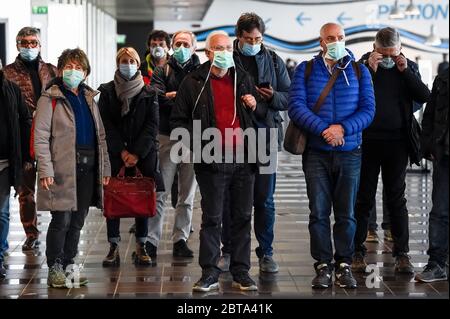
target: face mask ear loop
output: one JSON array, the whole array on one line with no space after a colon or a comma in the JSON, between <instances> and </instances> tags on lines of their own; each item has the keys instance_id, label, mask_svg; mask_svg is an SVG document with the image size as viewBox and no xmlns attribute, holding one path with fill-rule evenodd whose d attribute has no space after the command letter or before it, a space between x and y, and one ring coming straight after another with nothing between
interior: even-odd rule
<instances>
[{"instance_id":1,"label":"face mask ear loop","mask_svg":"<svg viewBox=\"0 0 450 319\"><path fill-rule=\"evenodd\" d=\"M192 118L194 117L194 113L195 111L201 96L207 84L210 77L211 72L213 64L212 66L212 63L208 73L207 77L203 86L198 96L194 105L194 107L192 113Z\"/></svg>"}]
</instances>

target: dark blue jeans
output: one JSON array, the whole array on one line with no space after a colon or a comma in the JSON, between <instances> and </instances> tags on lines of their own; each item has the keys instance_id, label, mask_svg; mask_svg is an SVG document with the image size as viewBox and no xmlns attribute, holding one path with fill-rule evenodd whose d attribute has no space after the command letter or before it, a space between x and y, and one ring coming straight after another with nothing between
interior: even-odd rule
<instances>
[{"instance_id":1,"label":"dark blue jeans","mask_svg":"<svg viewBox=\"0 0 450 319\"><path fill-rule=\"evenodd\" d=\"M447 261L448 256L449 232L448 226L449 220L449 157L445 156L442 160L433 163L433 184L432 199L433 205L430 213L429 226L429 248L428 253L430 262L439 264L440 266L444 267Z\"/></svg>"},{"instance_id":2,"label":"dark blue jeans","mask_svg":"<svg viewBox=\"0 0 450 319\"><path fill-rule=\"evenodd\" d=\"M259 245L256 249L256 253L259 259L265 256L273 256L273 248L272 246L274 238L275 208L274 199L274 195L276 183L276 173L272 174L260 174L258 170L255 176L254 201L253 205L254 207L254 227L255 235Z\"/></svg>"},{"instance_id":3,"label":"dark blue jeans","mask_svg":"<svg viewBox=\"0 0 450 319\"><path fill-rule=\"evenodd\" d=\"M350 152L325 152L308 149L303 156L303 170L305 174L310 212L309 226L311 255L316 261L315 266L322 263L332 264L333 258L333 250L331 236L330 216L332 207L334 212L335 223L333 227L333 237L335 250L334 259L337 264L344 262L351 264L354 251L354 237L356 229L356 221L354 215L354 209L359 183L361 163L361 148Z\"/></svg>"},{"instance_id":4,"label":"dark blue jeans","mask_svg":"<svg viewBox=\"0 0 450 319\"><path fill-rule=\"evenodd\" d=\"M9 227L10 213L9 211L10 207L10 193L9 172L9 168L0 171L0 262L3 262L4 254L8 248L8 244L7 239L9 231Z\"/></svg>"}]
</instances>

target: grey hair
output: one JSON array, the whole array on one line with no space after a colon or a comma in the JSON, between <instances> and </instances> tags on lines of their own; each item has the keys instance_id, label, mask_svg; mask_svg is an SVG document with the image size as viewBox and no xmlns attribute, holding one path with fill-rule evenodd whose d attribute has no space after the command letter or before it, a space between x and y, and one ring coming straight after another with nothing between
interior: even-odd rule
<instances>
[{"instance_id":1,"label":"grey hair","mask_svg":"<svg viewBox=\"0 0 450 319\"><path fill-rule=\"evenodd\" d=\"M27 36L36 36L40 42L40 32L37 28L31 27L23 27L18 33L16 37L16 42Z\"/></svg>"},{"instance_id":2,"label":"grey hair","mask_svg":"<svg viewBox=\"0 0 450 319\"><path fill-rule=\"evenodd\" d=\"M191 41L193 49L195 50L197 47L197 39L194 33L190 31L186 30L182 30L175 32L172 37L172 47L175 41L175 38L180 34L187 34L191 37Z\"/></svg>"},{"instance_id":3,"label":"grey hair","mask_svg":"<svg viewBox=\"0 0 450 319\"><path fill-rule=\"evenodd\" d=\"M212 38L216 37L214 36L223 35L229 37L228 33L225 33L227 32L220 30L216 30L218 31L214 31L208 34L207 39L206 37L205 49L209 50L211 48L210 46Z\"/></svg>"},{"instance_id":4,"label":"grey hair","mask_svg":"<svg viewBox=\"0 0 450 319\"><path fill-rule=\"evenodd\" d=\"M395 28L387 27L386 28L380 29L377 33L375 39L375 44L377 47L384 48L398 47L401 43L399 32Z\"/></svg>"}]
</instances>

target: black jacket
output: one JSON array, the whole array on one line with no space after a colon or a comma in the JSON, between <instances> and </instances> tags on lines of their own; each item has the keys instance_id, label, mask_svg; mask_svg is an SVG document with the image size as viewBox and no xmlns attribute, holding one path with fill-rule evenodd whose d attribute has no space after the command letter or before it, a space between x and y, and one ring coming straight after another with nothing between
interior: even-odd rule
<instances>
[{"instance_id":1,"label":"black jacket","mask_svg":"<svg viewBox=\"0 0 450 319\"><path fill-rule=\"evenodd\" d=\"M201 120L201 135L208 128L215 128L216 124L214 107L213 95L209 79L194 110L194 106L206 81L211 65L209 61L201 65L197 70L187 75L181 84L175 101L175 105L170 118L171 128L184 128L188 130L190 134L190 148L195 152L193 148L193 138L197 139L201 137L194 137L193 130L193 120ZM249 74L236 65L236 68L231 68L231 75L233 78L237 68L237 92L236 97L237 115L240 121L241 128L245 131L248 128L255 128L254 123L255 114L241 103L241 96L248 94L256 95L253 82ZM193 164L195 169L203 168L213 170L217 168L215 163L209 164L204 164L202 158L202 164L197 163ZM245 144L246 159L249 153L256 152L255 145ZM201 141L202 149L213 139ZM258 102L256 110L262 109L262 102Z\"/></svg>"},{"instance_id":2,"label":"black jacket","mask_svg":"<svg viewBox=\"0 0 450 319\"><path fill-rule=\"evenodd\" d=\"M424 158L431 159L431 154L437 160L441 159L444 153L444 143L446 134L448 134L449 126L449 74L448 69L436 77L431 94L430 100L425 109L422 122L422 134L421 141L422 151Z\"/></svg>"},{"instance_id":3,"label":"black jacket","mask_svg":"<svg viewBox=\"0 0 450 319\"><path fill-rule=\"evenodd\" d=\"M0 88L3 98L3 103L7 108L8 120L9 129L11 133L9 166L10 180L10 185L17 189L20 185L22 181L22 168L24 162L33 162L30 156L30 139L32 116L27 107L21 91L17 85L5 79L3 72L0 69Z\"/></svg>"},{"instance_id":4,"label":"black jacket","mask_svg":"<svg viewBox=\"0 0 450 319\"><path fill-rule=\"evenodd\" d=\"M428 101L430 94L428 87L422 82L417 63L407 59L407 69L402 73L403 77L403 81L401 91L401 103L403 107L404 117L406 120L406 127L409 144L409 152L410 164L414 163L420 165L421 156L420 145L420 139L421 131L418 123L413 114L422 107L422 104ZM371 51L363 55L359 62L365 64L371 73L373 78L375 74L368 64L368 61Z\"/></svg>"},{"instance_id":5,"label":"black jacket","mask_svg":"<svg viewBox=\"0 0 450 319\"><path fill-rule=\"evenodd\" d=\"M258 79L253 79L257 84L266 82L270 83L274 90L274 94L272 99L269 103L265 103L267 107L262 115L264 125L271 128L278 128L278 135L279 151L281 148L284 134L282 124L283 121L279 111L284 111L288 110L288 95L291 82L285 63L275 52L262 45L261 50L255 57L257 68L258 66ZM234 61L242 66L242 64L238 47L238 40L235 40L234 45Z\"/></svg>"},{"instance_id":6,"label":"black jacket","mask_svg":"<svg viewBox=\"0 0 450 319\"><path fill-rule=\"evenodd\" d=\"M144 176L154 177L159 191L164 189L159 170L158 151L159 146L157 138L158 133L159 117L157 94L153 89L148 86L144 86L141 92L135 97L132 100L129 113L123 117L121 115L121 103L116 94L114 80L99 87L101 93L98 105L105 129L107 142L111 165L111 170L112 176L116 176L124 164L121 158L121 151L126 150L139 156L139 160L137 166L141 171Z\"/></svg>"},{"instance_id":7,"label":"black jacket","mask_svg":"<svg viewBox=\"0 0 450 319\"><path fill-rule=\"evenodd\" d=\"M169 60L165 67L158 67L156 68L150 85L158 89L159 107L159 114L160 118L159 133L165 135L170 135L171 131L170 126L170 115L176 100L169 99L164 95L169 92L178 91L180 85L185 76L196 69L200 66L200 61L197 55L195 53L187 63L184 68L180 66L173 56L169 58Z\"/></svg>"}]
</instances>

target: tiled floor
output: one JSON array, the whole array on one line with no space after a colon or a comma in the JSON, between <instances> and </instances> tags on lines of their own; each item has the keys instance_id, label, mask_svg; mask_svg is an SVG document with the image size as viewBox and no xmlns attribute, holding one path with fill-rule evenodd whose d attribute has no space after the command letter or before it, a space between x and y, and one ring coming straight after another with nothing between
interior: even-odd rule
<instances>
[{"instance_id":1,"label":"tiled floor","mask_svg":"<svg viewBox=\"0 0 450 319\"><path fill-rule=\"evenodd\" d=\"M274 249L276 259L280 265L280 272L274 275L259 274L257 257L252 252L252 265L251 274L259 286L258 292L244 293L231 288L231 278L229 274L223 274L220 279L221 287L219 292L204 294L192 293L192 285L199 277L201 272L197 262L199 244L198 235L201 214L198 195L195 204L194 219L194 231L189 241L189 245L195 252L195 259L176 259L172 257L172 245L169 235L173 218L173 209L168 211L164 229L164 237L158 251L157 264L152 267L137 267L132 263L131 256L134 249L134 237L127 232L133 220L123 220L121 228L122 241L120 248L122 263L120 268L103 268L101 262L108 250L105 221L100 212L95 210L91 211L82 232L78 262L84 265L84 274L91 280L87 287L67 290L49 289L46 284L47 268L45 261L45 238L50 216L47 212L40 212L39 219L42 243L38 252L23 254L20 248L25 239L18 213L17 201L12 199L12 212L9 242L10 246L9 255L6 260L7 272L7 279L0 282L0 298L193 298L211 296L239 298L245 296L260 298L280 297L293 298L394 298L398 297L425 298L449 298L448 282L429 284L415 283L411 276L397 276L393 270L393 260L390 254L391 244L382 242L383 233L379 232L381 240L379 244L368 244L370 254L368 258L369 263L376 264L378 276L357 276L359 287L354 290L347 290L334 287L326 290L315 291L311 289L311 280L314 275L309 249L308 218L308 202L303 174L299 158L281 154L276 196L277 214ZM412 174L407 177L407 196L410 215L410 245L412 261L418 272L427 262L426 250L427 246L428 213L431 203L431 174ZM378 200L377 205L379 217L381 221L381 204ZM252 235L252 250L256 245L256 241Z\"/></svg>"}]
</instances>

